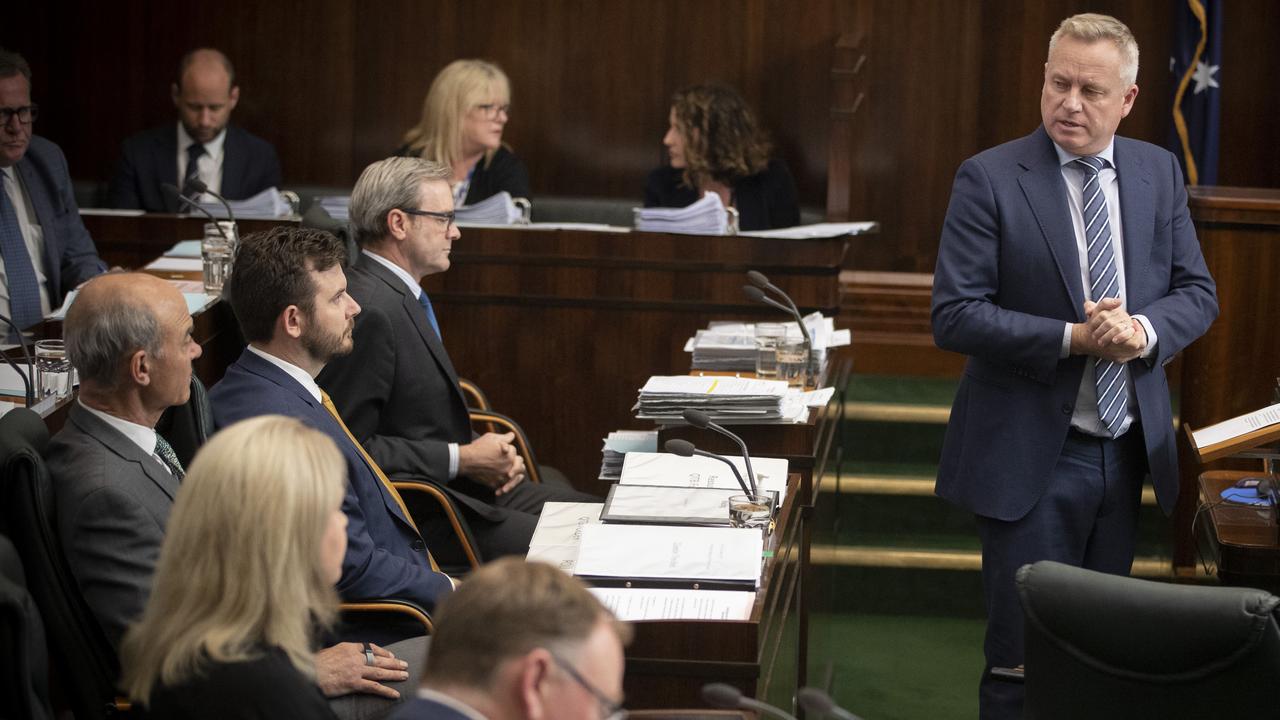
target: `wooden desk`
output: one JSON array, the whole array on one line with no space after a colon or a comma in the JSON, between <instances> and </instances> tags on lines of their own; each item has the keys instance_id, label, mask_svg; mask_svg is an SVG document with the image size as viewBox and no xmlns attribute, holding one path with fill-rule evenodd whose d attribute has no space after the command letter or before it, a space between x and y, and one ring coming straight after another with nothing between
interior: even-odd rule
<instances>
[{"instance_id":1,"label":"wooden desk","mask_svg":"<svg viewBox=\"0 0 1280 720\"><path fill-rule=\"evenodd\" d=\"M148 214L133 216L82 214L81 218L94 242L100 257L111 267L140 268L161 255L179 241L203 238L203 225L208 221L202 216ZM299 220L283 218L262 220L254 219L237 220L237 225L241 236L284 224L298 224Z\"/></svg>"},{"instance_id":2,"label":"wooden desk","mask_svg":"<svg viewBox=\"0 0 1280 720\"><path fill-rule=\"evenodd\" d=\"M1205 561L1212 564L1223 584L1258 588L1280 594L1280 529L1277 525L1276 509L1272 507L1253 507L1231 503L1221 503L1221 492L1243 477L1261 474L1241 471L1208 471L1198 477L1199 500L1210 507L1201 513L1196 526L1196 539Z\"/></svg>"}]
</instances>

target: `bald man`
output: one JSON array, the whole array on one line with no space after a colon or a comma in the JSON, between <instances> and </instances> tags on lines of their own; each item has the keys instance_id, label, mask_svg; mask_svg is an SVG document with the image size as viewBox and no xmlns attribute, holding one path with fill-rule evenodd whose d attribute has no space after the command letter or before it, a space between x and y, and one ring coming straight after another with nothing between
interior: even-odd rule
<instances>
[{"instance_id":1,"label":"bald man","mask_svg":"<svg viewBox=\"0 0 1280 720\"><path fill-rule=\"evenodd\" d=\"M180 119L177 125L164 125L138 134L125 141L109 191L109 206L119 208L171 213L181 211L179 200L162 189L165 184L177 186L186 196L193 197L197 194L188 187L193 179L199 179L211 190L233 200L248 198L268 188L281 186L281 171L275 149L270 143L228 123L241 93L230 60L219 50L204 48L192 51L183 57L170 93Z\"/></svg>"}]
</instances>

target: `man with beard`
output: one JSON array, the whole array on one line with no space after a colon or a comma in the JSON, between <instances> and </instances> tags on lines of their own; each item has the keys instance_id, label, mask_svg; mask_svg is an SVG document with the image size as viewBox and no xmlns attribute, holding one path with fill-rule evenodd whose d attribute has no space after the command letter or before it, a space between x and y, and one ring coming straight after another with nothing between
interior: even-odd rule
<instances>
[{"instance_id":1,"label":"man with beard","mask_svg":"<svg viewBox=\"0 0 1280 720\"><path fill-rule=\"evenodd\" d=\"M346 292L347 284L342 265L346 250L339 239L325 231L280 227L243 238L226 291L248 346L210 393L216 426L223 427L246 418L270 413L295 417L331 436L347 458L349 482L343 508L348 517L348 546L337 588L344 601L393 598L415 602L429 611L454 587L449 576L440 573L402 499L381 470L349 433L327 396L313 380L331 358L351 351L354 318L361 308Z\"/></svg>"}]
</instances>

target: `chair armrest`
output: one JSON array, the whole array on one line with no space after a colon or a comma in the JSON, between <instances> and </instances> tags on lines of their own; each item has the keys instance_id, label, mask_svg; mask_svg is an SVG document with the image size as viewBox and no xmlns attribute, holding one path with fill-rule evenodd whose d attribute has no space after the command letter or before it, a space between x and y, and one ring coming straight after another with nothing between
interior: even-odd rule
<instances>
[{"instance_id":1,"label":"chair armrest","mask_svg":"<svg viewBox=\"0 0 1280 720\"><path fill-rule=\"evenodd\" d=\"M464 378L459 378L459 385L465 398L467 398L467 405L468 409L491 410L492 406L484 392L474 383Z\"/></svg>"},{"instance_id":2,"label":"chair armrest","mask_svg":"<svg viewBox=\"0 0 1280 720\"><path fill-rule=\"evenodd\" d=\"M513 419L500 413L492 411L471 409L469 414L473 426L487 424L490 428L497 427L506 432L514 433L517 451L523 459L525 463L527 479L531 482L540 483L541 479L533 449L520 425Z\"/></svg>"},{"instance_id":3,"label":"chair armrest","mask_svg":"<svg viewBox=\"0 0 1280 720\"><path fill-rule=\"evenodd\" d=\"M1024 666L1011 667L992 667L989 673L993 679L1008 682L1019 684L1025 683L1025 675Z\"/></svg>"},{"instance_id":4,"label":"chair armrest","mask_svg":"<svg viewBox=\"0 0 1280 720\"><path fill-rule=\"evenodd\" d=\"M452 498L433 482L423 480L396 479L391 483L402 496L416 493L429 499L441 508L441 510L448 520L473 570L481 565L480 553L470 530Z\"/></svg>"},{"instance_id":5,"label":"chair armrest","mask_svg":"<svg viewBox=\"0 0 1280 720\"><path fill-rule=\"evenodd\" d=\"M379 613L402 616L420 622L424 627L428 636L433 633L433 624L428 614L419 606L411 602L395 599L381 599L361 602L345 602L340 604L339 611L344 614L363 613L361 614Z\"/></svg>"}]
</instances>

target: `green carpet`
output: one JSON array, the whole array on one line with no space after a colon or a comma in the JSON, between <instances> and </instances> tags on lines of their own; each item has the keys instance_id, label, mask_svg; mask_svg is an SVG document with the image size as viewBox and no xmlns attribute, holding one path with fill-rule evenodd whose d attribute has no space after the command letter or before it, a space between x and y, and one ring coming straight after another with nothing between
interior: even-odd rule
<instances>
[{"instance_id":1,"label":"green carpet","mask_svg":"<svg viewBox=\"0 0 1280 720\"><path fill-rule=\"evenodd\" d=\"M810 678L819 686L830 673L832 694L837 703L866 720L971 719L977 716L977 682L983 667L982 648L983 620L932 617L879 615L815 615L811 618Z\"/></svg>"}]
</instances>

